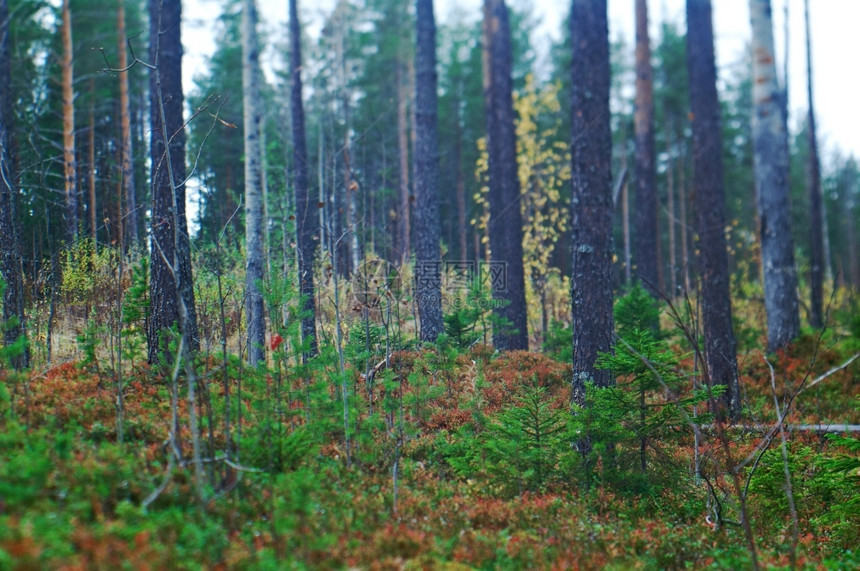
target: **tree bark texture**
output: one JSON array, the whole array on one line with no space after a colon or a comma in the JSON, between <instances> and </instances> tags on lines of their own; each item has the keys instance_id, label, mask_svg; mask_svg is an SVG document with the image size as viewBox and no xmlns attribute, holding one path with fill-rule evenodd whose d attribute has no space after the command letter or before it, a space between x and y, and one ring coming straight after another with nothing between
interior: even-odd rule
<instances>
[{"instance_id":1,"label":"tree bark texture","mask_svg":"<svg viewBox=\"0 0 860 571\"><path fill-rule=\"evenodd\" d=\"M7 0L0 0L0 274L4 283L2 317L4 328L3 344L7 346L15 342L25 333L23 275L21 251L15 214L17 210L17 177L13 135L14 131L13 110L13 97L11 81L9 13ZM17 369L26 368L29 364L29 353L25 350L23 354L13 357L11 365Z\"/></svg>"},{"instance_id":2,"label":"tree bark texture","mask_svg":"<svg viewBox=\"0 0 860 571\"><path fill-rule=\"evenodd\" d=\"M432 0L416 0L416 82L415 105L416 128L415 179L416 206L414 246L416 257L415 277L421 340L434 341L444 330L441 302L441 263L440 240L441 227L438 198L439 163L437 112L436 32Z\"/></svg>"},{"instance_id":3,"label":"tree bark texture","mask_svg":"<svg viewBox=\"0 0 860 571\"><path fill-rule=\"evenodd\" d=\"M807 132L809 139L809 154L807 170L810 213L810 282L811 292L809 321L812 327L819 328L823 326L823 289L825 262L824 233L824 220L820 169L813 98L809 4L808 0L804 0L806 37L807 75L808 118Z\"/></svg>"},{"instance_id":4,"label":"tree bark texture","mask_svg":"<svg viewBox=\"0 0 860 571\"><path fill-rule=\"evenodd\" d=\"M133 154L129 89L129 72L120 72L119 77L121 135L122 154L122 177L126 209L122 208L122 195L119 201L120 222L128 246L136 246L139 240L136 193L133 160ZM118 39L119 69L125 69L128 65L124 0L118 0L118 13L117 17Z\"/></svg>"},{"instance_id":5,"label":"tree bark texture","mask_svg":"<svg viewBox=\"0 0 860 571\"><path fill-rule=\"evenodd\" d=\"M612 228L613 206L611 171L611 142L609 96L610 88L610 70L607 4L605 0L573 0L571 12L572 65L572 181L573 191L571 203L572 239L572 266L571 289L573 344L573 401L580 405L585 403L585 382L591 380L598 386L610 386L613 382L612 372L594 368L599 353L612 351L614 330L612 280Z\"/></svg>"},{"instance_id":6,"label":"tree bark texture","mask_svg":"<svg viewBox=\"0 0 860 571\"><path fill-rule=\"evenodd\" d=\"M264 303L261 290L265 267L264 244L264 208L262 174L261 134L262 112L260 97L260 85L259 49L256 29L257 19L255 0L243 0L242 35L243 67L242 65L245 172L245 227L246 249L246 288L245 293L249 363L254 367L265 361L265 318Z\"/></svg>"},{"instance_id":7,"label":"tree bark texture","mask_svg":"<svg viewBox=\"0 0 860 571\"><path fill-rule=\"evenodd\" d=\"M635 65L636 79L635 112L634 116L635 150L635 256L636 276L642 281L645 288L653 293L658 286L661 269L658 264L658 200L655 170L654 104L653 95L653 75L648 27L648 13L647 0L636 0L635 7L636 33Z\"/></svg>"},{"instance_id":8,"label":"tree bark texture","mask_svg":"<svg viewBox=\"0 0 860 571\"><path fill-rule=\"evenodd\" d=\"M302 89L301 69L302 65L300 25L298 18L298 0L290 0L290 21L289 26L290 40L291 106L296 214L296 228L298 251L298 266L301 295L305 298L304 309L308 315L302 318L301 327L303 342L307 344L306 358L317 355L316 322L316 315L314 299L314 268L317 232L318 232L318 196L310 196L309 171Z\"/></svg>"},{"instance_id":9,"label":"tree bark texture","mask_svg":"<svg viewBox=\"0 0 860 571\"><path fill-rule=\"evenodd\" d=\"M63 51L61 63L63 138L65 208L64 218L66 238L69 244L73 243L77 235L78 226L77 213L78 209L77 198L77 187L75 143L74 90L74 68L71 17L69 4L70 0L63 0L61 11L62 23L61 31Z\"/></svg>"},{"instance_id":10,"label":"tree bark texture","mask_svg":"<svg viewBox=\"0 0 860 571\"><path fill-rule=\"evenodd\" d=\"M770 0L750 0L753 66L753 114L752 121L755 174L760 225L766 313L767 313L768 348L771 352L786 346L799 332L797 282L791 226L789 199L789 154L787 130L782 105L782 92L777 82L771 6Z\"/></svg>"},{"instance_id":11,"label":"tree bark texture","mask_svg":"<svg viewBox=\"0 0 860 571\"><path fill-rule=\"evenodd\" d=\"M409 259L411 248L410 242L411 230L410 226L411 218L411 206L409 186L409 175L410 169L409 165L408 116L407 112L408 100L405 75L403 70L404 66L401 61L397 68L398 90L397 94L398 148L398 162L399 178L398 182L399 196L399 205L397 219L398 238L397 255L398 260L402 262Z\"/></svg>"},{"instance_id":12,"label":"tree bark texture","mask_svg":"<svg viewBox=\"0 0 860 571\"><path fill-rule=\"evenodd\" d=\"M186 327L180 332L186 338L186 346L195 352L200 348L194 299L190 246L185 209L185 134L183 122L183 96L181 70L182 47L181 42L181 0L149 0L150 30L150 61L155 67L150 73L150 100L152 177L150 315L147 334L149 363L157 363L163 355L168 362L173 359L167 352L166 330L180 322L180 297L187 311Z\"/></svg>"},{"instance_id":13,"label":"tree bark texture","mask_svg":"<svg viewBox=\"0 0 860 571\"><path fill-rule=\"evenodd\" d=\"M723 396L732 418L741 412L735 339L733 335L725 225L720 106L717 94L711 6L710 0L687 0L688 52L694 168L695 217L702 282L701 301L707 371L712 385L725 385L727 389Z\"/></svg>"},{"instance_id":14,"label":"tree bark texture","mask_svg":"<svg viewBox=\"0 0 860 571\"><path fill-rule=\"evenodd\" d=\"M95 130L94 87L95 83L92 79L90 82L90 93L89 122L87 152L88 156L87 165L88 176L87 177L89 204L88 208L90 232L94 254L97 251L98 225L96 190L95 143Z\"/></svg>"},{"instance_id":15,"label":"tree bark texture","mask_svg":"<svg viewBox=\"0 0 860 571\"><path fill-rule=\"evenodd\" d=\"M522 241L523 235L516 153L516 137L512 96L512 51L509 12L504 0L484 0L486 62L489 70L485 84L486 115L489 164L489 199L490 205L489 242L492 259L489 268L490 280L495 306L493 315L500 321L493 326L493 343L498 350L528 350L528 337Z\"/></svg>"}]
</instances>

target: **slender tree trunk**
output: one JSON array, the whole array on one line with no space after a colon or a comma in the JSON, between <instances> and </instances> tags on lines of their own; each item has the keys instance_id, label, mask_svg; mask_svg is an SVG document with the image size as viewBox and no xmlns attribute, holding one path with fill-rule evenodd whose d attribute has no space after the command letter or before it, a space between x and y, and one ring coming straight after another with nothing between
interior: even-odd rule
<instances>
[{"instance_id":1,"label":"slender tree trunk","mask_svg":"<svg viewBox=\"0 0 860 571\"><path fill-rule=\"evenodd\" d=\"M320 246L322 252L329 252L329 231L327 225L329 218L329 209L325 183L325 155L324 136L321 121L318 130L318 168L319 210Z\"/></svg>"},{"instance_id":2,"label":"slender tree trunk","mask_svg":"<svg viewBox=\"0 0 860 571\"><path fill-rule=\"evenodd\" d=\"M131 133L130 101L129 96L129 72L119 73L121 137L122 135L122 174L126 211L122 207L122 195L120 195L119 209L120 215L119 223L121 233L125 228L126 234L127 247L136 247L139 241L136 209L137 211L134 170L132 158L133 148L133 139ZM118 38L119 69L124 69L128 66L124 0L118 0L117 32Z\"/></svg>"},{"instance_id":3,"label":"slender tree trunk","mask_svg":"<svg viewBox=\"0 0 860 571\"><path fill-rule=\"evenodd\" d=\"M402 63L398 63L397 76L398 89L397 93L398 151L399 183L399 205L397 221L398 233L398 240L397 257L401 262L407 260L410 255L411 218L410 213L411 208L409 188L409 152L408 129L408 117L407 112L408 98Z\"/></svg>"},{"instance_id":4,"label":"slender tree trunk","mask_svg":"<svg viewBox=\"0 0 860 571\"><path fill-rule=\"evenodd\" d=\"M725 228L720 106L717 94L711 4L710 0L687 0L688 54L693 145L696 225L702 280L702 313L708 377L712 385L726 385L724 399L732 418L737 418L741 409L736 352L736 344L733 332Z\"/></svg>"},{"instance_id":5,"label":"slender tree trunk","mask_svg":"<svg viewBox=\"0 0 860 571\"><path fill-rule=\"evenodd\" d=\"M458 114L456 120L456 129L454 147L454 162L456 166L456 196L458 227L457 236L458 236L459 256L458 260L464 262L469 259L467 249L467 219L466 200L465 179L462 164L462 141L463 135L461 122Z\"/></svg>"},{"instance_id":6,"label":"slender tree trunk","mask_svg":"<svg viewBox=\"0 0 860 571\"><path fill-rule=\"evenodd\" d=\"M629 186L626 176L622 183L621 197L622 205L622 233L624 260L624 283L629 287L632 282L632 273L633 268L632 263L631 233L630 226L630 207ZM622 171L626 171L628 159L627 158L626 143L621 154L621 165ZM624 139L626 140L626 128Z\"/></svg>"},{"instance_id":7,"label":"slender tree trunk","mask_svg":"<svg viewBox=\"0 0 860 571\"><path fill-rule=\"evenodd\" d=\"M648 31L648 9L646 0L635 0L636 22L636 48L635 52L636 88L634 121L635 137L635 177L636 185L635 204L636 208L635 221L636 232L635 247L636 276L643 282L646 289L656 295L654 289L659 287L660 268L658 258L659 241L658 230L658 200L655 170L653 79L650 42Z\"/></svg>"},{"instance_id":8,"label":"slender tree trunk","mask_svg":"<svg viewBox=\"0 0 860 571\"><path fill-rule=\"evenodd\" d=\"M520 192L516 156L516 137L512 96L512 54L509 12L504 0L484 0L484 12L486 37L484 49L490 53L484 60L489 63L488 86L490 93L484 97L490 103L486 108L487 138L489 155L490 205L489 233L491 255L490 274L494 300L505 307L494 307L494 314L499 321L493 326L493 342L498 350L528 350L528 335L522 243L523 232L520 203Z\"/></svg>"},{"instance_id":9,"label":"slender tree trunk","mask_svg":"<svg viewBox=\"0 0 860 571\"><path fill-rule=\"evenodd\" d=\"M2 298L4 331L3 342L5 346L9 346L25 334L25 323L22 257L16 217L17 209L17 179L15 155L13 113L13 99L11 76L9 13L7 0L0 0L0 275L4 285ZM29 367L29 352L26 348L22 354L13 356L11 363L14 368L21 369Z\"/></svg>"},{"instance_id":10,"label":"slender tree trunk","mask_svg":"<svg viewBox=\"0 0 860 571\"><path fill-rule=\"evenodd\" d=\"M90 92L91 96L89 112L89 126L87 152L88 152L88 182L90 235L92 242L94 255L98 249L97 238L98 219L97 214L96 185L95 150L95 123L94 100L94 81L90 80Z\"/></svg>"},{"instance_id":11,"label":"slender tree trunk","mask_svg":"<svg viewBox=\"0 0 860 571\"><path fill-rule=\"evenodd\" d=\"M671 141L667 141L667 151L668 163L666 171L667 185L668 234L669 238L669 252L670 288L669 297L672 298L677 294L677 255L676 232L677 221L675 203L675 192L674 175L675 161Z\"/></svg>"},{"instance_id":12,"label":"slender tree trunk","mask_svg":"<svg viewBox=\"0 0 860 571\"><path fill-rule=\"evenodd\" d=\"M243 63L242 67L245 169L245 221L246 243L246 309L249 363L253 368L265 362L265 312L261 288L265 273L264 246L264 208L261 163L261 143L260 138L262 115L259 84L260 80L259 51L256 28L257 20L255 0L243 0L242 41Z\"/></svg>"},{"instance_id":13,"label":"slender tree trunk","mask_svg":"<svg viewBox=\"0 0 860 571\"><path fill-rule=\"evenodd\" d=\"M808 115L807 129L809 141L809 156L807 169L811 226L810 244L810 276L811 294L809 319L812 327L819 328L823 326L823 306L824 254L823 212L820 177L820 164L818 153L815 118L813 100L811 44L809 17L809 5L808 0L804 0L806 35Z\"/></svg>"},{"instance_id":14,"label":"slender tree trunk","mask_svg":"<svg viewBox=\"0 0 860 571\"><path fill-rule=\"evenodd\" d=\"M316 327L316 315L314 299L314 267L317 231L317 204L320 198L311 195L309 188L308 163L302 90L301 67L302 63L300 26L298 18L298 0L290 0L289 8L290 16L289 28L291 49L290 54L292 134L293 142L295 200L296 204L296 228L299 259L298 264L301 295L305 298L304 311L308 314L302 318L301 327L303 341L307 346L305 359L315 356L317 352Z\"/></svg>"},{"instance_id":15,"label":"slender tree trunk","mask_svg":"<svg viewBox=\"0 0 860 571\"><path fill-rule=\"evenodd\" d=\"M416 77L415 112L416 146L415 161L416 167L415 190L417 199L415 224L416 282L415 292L417 297L421 340L433 342L444 330L441 302L441 274L440 225L438 196L439 162L437 115L436 31L432 0L416 0Z\"/></svg>"},{"instance_id":16,"label":"slender tree trunk","mask_svg":"<svg viewBox=\"0 0 860 571\"><path fill-rule=\"evenodd\" d=\"M61 65L62 75L62 94L64 176L66 208L65 213L65 230L67 242L72 243L77 236L78 224L77 184L75 144L74 90L73 85L74 80L72 32L69 0L62 0L62 27L61 31L63 50Z\"/></svg>"},{"instance_id":17,"label":"slender tree trunk","mask_svg":"<svg viewBox=\"0 0 860 571\"><path fill-rule=\"evenodd\" d=\"M572 305L573 355L573 401L582 406L585 402L585 382L591 380L599 387L613 384L612 372L595 368L598 354L612 351L614 330L612 280L612 223L611 142L609 97L610 87L610 70L607 4L605 0L573 0L571 13L572 63L572 170L573 194L571 203L572 251L571 299Z\"/></svg>"},{"instance_id":18,"label":"slender tree trunk","mask_svg":"<svg viewBox=\"0 0 860 571\"><path fill-rule=\"evenodd\" d=\"M860 257L858 257L858 239L856 223L856 204L858 192L857 183L857 170L858 166L856 160L850 160L847 168L844 194L845 226L847 249L847 274L846 278L848 286L856 290L860 288Z\"/></svg>"},{"instance_id":19,"label":"slender tree trunk","mask_svg":"<svg viewBox=\"0 0 860 571\"><path fill-rule=\"evenodd\" d=\"M777 84L772 20L770 0L750 0L752 33L753 75L753 99L754 107L752 121L757 198L761 232L762 260L768 330L768 349L772 351L786 346L799 332L797 284L789 205L788 137L781 103L782 92Z\"/></svg>"},{"instance_id":20,"label":"slender tree trunk","mask_svg":"<svg viewBox=\"0 0 860 571\"><path fill-rule=\"evenodd\" d=\"M688 220L687 212L688 196L686 184L686 167L687 169L686 157L683 152L683 147L679 145L678 170L678 184L680 232L681 250L681 258L684 292L686 293L692 291L690 272Z\"/></svg>"},{"instance_id":21,"label":"slender tree trunk","mask_svg":"<svg viewBox=\"0 0 860 571\"><path fill-rule=\"evenodd\" d=\"M185 209L185 135L183 117L181 22L181 0L149 0L150 30L150 63L156 67L150 71L150 99L152 178L150 313L147 335L149 363L158 363L162 355L168 362L173 359L167 352L165 332L180 321L181 304L185 306L184 328L181 332L187 348L193 351L199 350L199 339L194 298L190 246Z\"/></svg>"}]
</instances>

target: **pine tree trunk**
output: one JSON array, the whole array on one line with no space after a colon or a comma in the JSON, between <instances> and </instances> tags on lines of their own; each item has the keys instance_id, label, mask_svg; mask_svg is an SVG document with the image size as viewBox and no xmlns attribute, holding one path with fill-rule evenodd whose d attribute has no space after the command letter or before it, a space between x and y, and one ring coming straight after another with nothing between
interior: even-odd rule
<instances>
[{"instance_id":1,"label":"pine tree trunk","mask_svg":"<svg viewBox=\"0 0 860 571\"><path fill-rule=\"evenodd\" d=\"M310 195L309 174L302 89L301 64L302 60L300 26L298 18L298 0L290 0L289 6L290 16L289 28L290 38L291 107L294 169L294 180L296 211L296 229L299 259L298 264L301 295L305 298L304 309L307 314L301 321L302 340L307 346L305 359L315 356L317 352L316 327L316 315L314 299L314 267L318 219L317 207L318 197Z\"/></svg>"},{"instance_id":2,"label":"pine tree trunk","mask_svg":"<svg viewBox=\"0 0 860 571\"><path fill-rule=\"evenodd\" d=\"M147 335L149 363L156 364L163 356L169 363L173 357L168 354L165 334L169 328L178 324L187 346L192 351L200 350L194 296L190 248L185 207L185 134L183 120L183 101L181 57L181 0L149 0L150 30L150 61L155 67L150 73L150 101L152 176L150 311ZM184 319L180 319L180 300L187 313Z\"/></svg>"},{"instance_id":3,"label":"pine tree trunk","mask_svg":"<svg viewBox=\"0 0 860 571\"><path fill-rule=\"evenodd\" d=\"M250 366L254 367L265 363L265 318L263 297L260 289L264 278L264 208L261 165L261 144L260 139L261 123L259 50L256 30L257 16L255 0L243 0L242 37L243 64L242 68L243 88L245 175L245 223L246 245L246 307L248 354Z\"/></svg>"},{"instance_id":4,"label":"pine tree trunk","mask_svg":"<svg viewBox=\"0 0 860 571\"><path fill-rule=\"evenodd\" d=\"M440 227L438 196L439 162L437 116L436 31L432 0L416 0L416 81L415 104L416 129L415 178L416 207L414 244L416 257L415 277L421 340L433 342L444 330L441 303L441 274Z\"/></svg>"},{"instance_id":5,"label":"pine tree trunk","mask_svg":"<svg viewBox=\"0 0 860 571\"><path fill-rule=\"evenodd\" d=\"M24 296L22 258L16 218L17 208L17 177L13 135L14 131L13 118L13 99L11 76L9 13L7 0L0 0L0 276L4 282L2 319L4 324L3 344L8 346L17 341L25 332ZM11 363L13 367L20 370L29 366L29 351L25 350L22 354L12 357Z\"/></svg>"},{"instance_id":6,"label":"pine tree trunk","mask_svg":"<svg viewBox=\"0 0 860 571\"><path fill-rule=\"evenodd\" d=\"M571 205L572 251L571 299L572 305L573 355L573 401L580 405L585 403L585 382L589 380L602 387L612 385L613 379L610 371L597 369L594 365L599 354L612 351L614 330L612 282L612 222L613 206L611 172L611 145L609 95L610 87L610 71L607 5L605 0L573 0L571 13L572 61L572 170L573 192Z\"/></svg>"},{"instance_id":7,"label":"pine tree trunk","mask_svg":"<svg viewBox=\"0 0 860 571\"><path fill-rule=\"evenodd\" d=\"M786 346L799 332L797 284L790 216L789 193L788 137L782 105L782 92L777 84L770 0L750 0L752 31L753 77L753 100L754 108L752 122L756 184L761 233L762 260L768 333L768 350L772 351Z\"/></svg>"},{"instance_id":8,"label":"pine tree trunk","mask_svg":"<svg viewBox=\"0 0 860 571\"><path fill-rule=\"evenodd\" d=\"M493 326L493 343L498 350L528 350L528 335L522 241L523 233L520 202L520 194L516 155L516 137L512 96L512 52L509 13L504 0L484 0L485 32L485 50L489 51L484 61L489 64L488 80L485 84L487 105L486 112L490 194L489 246L492 258L489 269L493 299L498 303L494 307L494 315L499 321Z\"/></svg>"},{"instance_id":9,"label":"pine tree trunk","mask_svg":"<svg viewBox=\"0 0 860 571\"><path fill-rule=\"evenodd\" d=\"M635 136L635 179L636 183L635 204L635 255L636 277L642 281L645 288L655 294L659 284L660 269L658 259L659 238L658 233L658 201L655 170L653 75L648 27L648 9L646 0L636 0L636 46L635 55L636 87L634 124Z\"/></svg>"},{"instance_id":10,"label":"pine tree trunk","mask_svg":"<svg viewBox=\"0 0 860 571\"><path fill-rule=\"evenodd\" d=\"M707 371L711 385L725 385L727 389L723 396L731 417L735 418L741 413L735 338L733 333L725 227L720 105L717 94L711 6L710 0L687 0L688 56L693 144L696 227L702 279L702 297L701 301Z\"/></svg>"},{"instance_id":11,"label":"pine tree trunk","mask_svg":"<svg viewBox=\"0 0 860 571\"><path fill-rule=\"evenodd\" d=\"M132 144L129 87L129 72L120 72L119 77L121 134L122 138L122 177L126 210L122 208L122 194L119 205L121 233L125 229L124 237L129 247L137 246L139 238L137 220L137 209L134 170L132 158L133 149ZM128 65L124 0L118 0L117 31L118 39L119 69L125 69Z\"/></svg>"},{"instance_id":12,"label":"pine tree trunk","mask_svg":"<svg viewBox=\"0 0 860 571\"><path fill-rule=\"evenodd\" d=\"M815 117L813 99L811 45L809 15L809 0L804 0L806 35L808 118L807 130L809 139L808 180L810 216L810 283L811 289L810 312L809 320L812 327L819 328L823 326L823 287L825 266L824 245L824 222L820 174L820 163L818 152Z\"/></svg>"},{"instance_id":13,"label":"pine tree trunk","mask_svg":"<svg viewBox=\"0 0 860 571\"><path fill-rule=\"evenodd\" d=\"M71 21L69 0L62 0L62 27L61 31L63 51L61 64L62 78L62 95L64 178L64 186L66 206L65 213L65 232L68 243L73 243L77 235L78 225L77 183L75 145L74 88L73 51Z\"/></svg>"}]
</instances>

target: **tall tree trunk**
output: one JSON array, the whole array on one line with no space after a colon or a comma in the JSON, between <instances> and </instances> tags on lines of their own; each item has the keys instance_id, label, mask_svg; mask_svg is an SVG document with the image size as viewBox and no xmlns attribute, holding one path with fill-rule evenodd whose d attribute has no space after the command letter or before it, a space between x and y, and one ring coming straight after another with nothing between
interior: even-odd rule
<instances>
[{"instance_id":1,"label":"tall tree trunk","mask_svg":"<svg viewBox=\"0 0 860 571\"><path fill-rule=\"evenodd\" d=\"M397 219L398 237L397 258L401 261L408 260L410 255L411 218L410 214L411 206L409 188L409 162L408 117L407 113L408 99L406 81L403 71L403 65L400 61L397 68L397 77L398 89L397 93L398 151L399 183L399 206Z\"/></svg>"},{"instance_id":2,"label":"tall tree trunk","mask_svg":"<svg viewBox=\"0 0 860 571\"><path fill-rule=\"evenodd\" d=\"M772 351L786 346L800 331L797 294L797 279L794 257L789 204L788 136L781 103L782 94L777 81L770 0L750 0L750 9L752 29L753 79L753 99L754 107L752 121L755 171L761 234L762 260L768 332L768 349Z\"/></svg>"},{"instance_id":3,"label":"tall tree trunk","mask_svg":"<svg viewBox=\"0 0 860 571\"><path fill-rule=\"evenodd\" d=\"M98 220L97 213L96 186L95 149L95 132L94 89L95 85L94 80L90 80L90 95L88 145L87 144L88 158L88 180L90 236L92 241L93 253L95 254L98 248L97 237Z\"/></svg>"},{"instance_id":4,"label":"tall tree trunk","mask_svg":"<svg viewBox=\"0 0 860 571\"><path fill-rule=\"evenodd\" d=\"M13 116L13 99L11 76L9 13L7 0L0 0L0 275L4 284L2 304L3 308L2 316L4 327L3 344L8 347L25 334L25 324L22 256L18 232L17 209L17 177L13 135L14 131ZM12 366L17 369L29 367L29 351L25 349L23 353L12 357Z\"/></svg>"},{"instance_id":5,"label":"tall tree trunk","mask_svg":"<svg viewBox=\"0 0 860 571\"><path fill-rule=\"evenodd\" d=\"M462 126L458 117L456 120L457 130L455 134L454 152L455 154L454 160L456 167L456 196L458 227L459 260L464 262L469 259L467 249L467 219L466 200L465 179L462 164Z\"/></svg>"},{"instance_id":6,"label":"tall tree trunk","mask_svg":"<svg viewBox=\"0 0 860 571\"><path fill-rule=\"evenodd\" d=\"M121 136L122 156L122 177L126 210L122 208L122 195L120 195L119 208L120 216L119 223L121 233L125 229L125 237L128 247L136 247L139 239L136 209L137 211L134 169L132 157L133 149L132 143L129 89L129 72L121 72L119 76ZM118 0L117 25L119 68L124 70L128 65L124 0Z\"/></svg>"},{"instance_id":7,"label":"tall tree trunk","mask_svg":"<svg viewBox=\"0 0 860 571\"><path fill-rule=\"evenodd\" d=\"M725 228L720 106L717 94L711 4L710 0L687 0L688 54L693 145L696 227L702 279L702 297L701 301L707 369L711 385L725 385L724 401L732 418L737 418L741 409L736 352L736 344L733 332Z\"/></svg>"},{"instance_id":8,"label":"tall tree trunk","mask_svg":"<svg viewBox=\"0 0 860 571\"><path fill-rule=\"evenodd\" d=\"M820 163L818 152L815 117L813 99L811 43L810 32L809 1L804 0L807 67L808 128L809 145L808 180L810 215L810 280L811 292L809 321L812 327L819 328L823 326L823 286L825 266L824 243L824 221L820 174Z\"/></svg>"},{"instance_id":9,"label":"tall tree trunk","mask_svg":"<svg viewBox=\"0 0 860 571\"><path fill-rule=\"evenodd\" d=\"M609 106L610 74L609 43L606 0L573 0L571 13L572 63L572 142L571 146L573 194L571 203L572 251L571 299L572 303L573 359L573 401L582 406L585 402L585 382L591 380L598 386L610 386L613 382L611 371L595 368L598 354L612 351L614 330L612 282L612 214L610 110Z\"/></svg>"},{"instance_id":10,"label":"tall tree trunk","mask_svg":"<svg viewBox=\"0 0 860 571\"><path fill-rule=\"evenodd\" d=\"M679 144L678 170L680 235L681 249L681 259L684 293L690 292L692 288L691 284L689 250L688 218L687 213L688 195L686 183L686 179L687 159L683 151L683 146Z\"/></svg>"},{"instance_id":11,"label":"tall tree trunk","mask_svg":"<svg viewBox=\"0 0 860 571\"><path fill-rule=\"evenodd\" d=\"M261 146L260 138L262 115L259 84L260 80L259 52L256 28L257 16L255 0L243 0L242 33L243 64L242 68L245 170L245 223L246 245L246 309L249 363L253 368L265 362L265 317L263 297L260 289L264 276L264 208L261 165Z\"/></svg>"},{"instance_id":12,"label":"tall tree trunk","mask_svg":"<svg viewBox=\"0 0 860 571\"><path fill-rule=\"evenodd\" d=\"M860 260L858 260L858 252L856 220L857 172L857 163L853 161L849 162L850 170L847 175L849 177L845 192L845 204L846 238L848 249L847 255L848 261L848 274L849 286L856 290L860 288Z\"/></svg>"},{"instance_id":13,"label":"tall tree trunk","mask_svg":"<svg viewBox=\"0 0 860 571\"><path fill-rule=\"evenodd\" d=\"M489 64L488 85L486 114L489 167L490 206L489 237L491 255L490 274L494 300L500 301L494 309L494 314L500 321L493 328L493 342L498 350L528 350L528 337L522 241L523 234L516 155L516 137L512 96L512 52L509 13L504 0L484 0L485 35L485 48L489 53L485 60Z\"/></svg>"},{"instance_id":14,"label":"tall tree trunk","mask_svg":"<svg viewBox=\"0 0 860 571\"><path fill-rule=\"evenodd\" d=\"M646 0L635 0L636 37L635 63L636 77L636 88L634 121L635 139L635 175L636 186L635 203L636 207L635 222L636 231L635 248L636 275L643 282L646 289L654 294L659 285L660 269L658 259L659 238L658 233L658 202L655 169L653 75L648 27L648 9Z\"/></svg>"},{"instance_id":15,"label":"tall tree trunk","mask_svg":"<svg viewBox=\"0 0 860 571\"><path fill-rule=\"evenodd\" d=\"M66 238L71 245L77 235L78 223L77 185L75 141L74 93L73 84L74 80L72 32L69 0L62 0L62 27L61 31L63 51L61 64L62 78L62 97L64 176L64 185L66 206L65 213L65 228Z\"/></svg>"},{"instance_id":16,"label":"tall tree trunk","mask_svg":"<svg viewBox=\"0 0 860 571\"><path fill-rule=\"evenodd\" d=\"M168 362L173 358L168 354L165 333L178 323L187 347L193 351L199 350L199 339L195 307L190 249L185 206L185 135L183 119L181 20L181 0L149 0L150 30L150 61L155 67L150 72L150 101L152 177L150 312L147 335L149 363L158 363L162 355ZM180 320L183 305L185 316Z\"/></svg>"},{"instance_id":17,"label":"tall tree trunk","mask_svg":"<svg viewBox=\"0 0 860 571\"><path fill-rule=\"evenodd\" d=\"M675 158L673 155L671 140L667 140L666 150L668 162L666 170L667 186L668 233L669 241L669 254L670 286L669 297L672 298L677 294L677 255L676 232L677 222L675 204L675 183L674 178Z\"/></svg>"},{"instance_id":18,"label":"tall tree trunk","mask_svg":"<svg viewBox=\"0 0 860 571\"><path fill-rule=\"evenodd\" d=\"M324 136L321 122L320 121L318 132L318 169L317 173L318 177L319 199L319 216L320 242L321 252L325 253L330 252L329 241L330 230L327 226L329 219L329 206L325 183L325 155Z\"/></svg>"},{"instance_id":19,"label":"tall tree trunk","mask_svg":"<svg viewBox=\"0 0 860 571\"><path fill-rule=\"evenodd\" d=\"M444 330L441 302L441 279L440 224L438 196L439 162L437 116L436 31L432 0L416 0L416 77L415 110L416 147L415 160L416 167L415 188L416 197L415 238L414 242L416 257L415 275L421 340L433 342Z\"/></svg>"},{"instance_id":20,"label":"tall tree trunk","mask_svg":"<svg viewBox=\"0 0 860 571\"><path fill-rule=\"evenodd\" d=\"M630 208L629 185L626 176L622 182L621 196L622 218L622 233L624 260L624 283L629 287L632 283L632 265L631 242L630 219ZM627 152L625 143L624 148L621 154L621 164L622 172L626 171L627 167ZM623 138L626 144L626 130Z\"/></svg>"},{"instance_id":21,"label":"tall tree trunk","mask_svg":"<svg viewBox=\"0 0 860 571\"><path fill-rule=\"evenodd\" d=\"M343 171L343 195L341 199L341 205L345 199L346 213L346 227L343 237L339 234L334 238L336 242L342 240L348 255L344 257L344 274L357 271L360 263L361 253L358 238L358 199L359 185L353 176L351 140L351 112L349 98L347 67L346 31L349 24L347 11L350 4L345 0L339 0L335 9L337 25L335 44L338 87L344 128L342 149ZM342 206L335 209L339 215Z\"/></svg>"},{"instance_id":22,"label":"tall tree trunk","mask_svg":"<svg viewBox=\"0 0 860 571\"><path fill-rule=\"evenodd\" d=\"M294 165L294 180L296 211L296 229L299 259L298 264L301 295L305 298L304 309L307 314L301 321L302 340L307 346L305 359L315 356L317 352L316 327L316 315L314 299L314 267L318 218L317 208L319 200L317 196L311 196L309 188L309 174L302 89L301 68L302 64L300 24L298 18L298 0L290 0L289 7L290 58L291 88L291 110Z\"/></svg>"}]
</instances>

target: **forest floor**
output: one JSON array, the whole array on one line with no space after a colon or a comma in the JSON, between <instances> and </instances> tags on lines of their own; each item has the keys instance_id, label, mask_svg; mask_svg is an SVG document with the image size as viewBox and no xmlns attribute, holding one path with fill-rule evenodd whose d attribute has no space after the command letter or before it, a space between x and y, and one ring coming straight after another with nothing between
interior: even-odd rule
<instances>
[{"instance_id":1,"label":"forest floor","mask_svg":"<svg viewBox=\"0 0 860 571\"><path fill-rule=\"evenodd\" d=\"M275 360L266 371L250 371L235 357L199 357L192 395L185 376L136 362L123 364L121 406L115 367L97 354L22 374L0 370L0 569L294 568L443 569L527 568L638 569L732 569L764 567L848 569L860 568L860 447L850 435L828 436L816 430L791 430L791 425L860 424L860 366L848 362L860 346L856 337L807 333L786 352L768 356L751 349L741 355L745 430L732 430L708 413L702 390L695 391L696 356L671 337L658 347L641 347L656 368L651 374L619 351L612 365L620 374L615 389L590 389L587 407L570 409L570 366L534 351L499 354L480 344L464 350L450 345L392 353L370 376L365 373L379 359L357 349L348 353L343 373L333 349L304 366L286 355L289 342L274 349ZM773 396L787 410L784 454Z\"/></svg>"}]
</instances>

